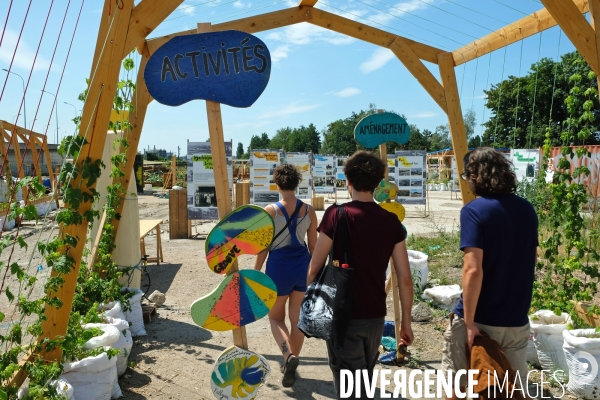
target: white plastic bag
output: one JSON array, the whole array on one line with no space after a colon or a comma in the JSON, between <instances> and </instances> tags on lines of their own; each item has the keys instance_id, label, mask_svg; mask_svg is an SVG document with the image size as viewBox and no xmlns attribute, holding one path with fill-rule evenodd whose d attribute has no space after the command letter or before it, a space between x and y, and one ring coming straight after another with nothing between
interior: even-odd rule
<instances>
[{"instance_id":1,"label":"white plastic bag","mask_svg":"<svg viewBox=\"0 0 600 400\"><path fill-rule=\"evenodd\" d=\"M131 323L130 328L132 336L143 336L147 335L144 324L143 315L141 304L143 293L140 289L128 289L135 292L134 296L129 299L131 310L125 312L125 319Z\"/></svg>"},{"instance_id":2,"label":"white plastic bag","mask_svg":"<svg viewBox=\"0 0 600 400\"><path fill-rule=\"evenodd\" d=\"M112 347L121 351L117 357L117 372L118 376L123 375L127 368L127 361L133 344L133 340L129 328L129 323L125 320L109 317L105 317L106 322L119 330L119 338L112 346Z\"/></svg>"},{"instance_id":3,"label":"white plastic bag","mask_svg":"<svg viewBox=\"0 0 600 400\"><path fill-rule=\"evenodd\" d=\"M104 332L102 335L94 337L89 340L82 346L84 350L91 350L100 347L112 347L119 338L121 332L114 326L106 324L95 323L83 324L83 329L99 328Z\"/></svg>"},{"instance_id":4,"label":"white plastic bag","mask_svg":"<svg viewBox=\"0 0 600 400\"><path fill-rule=\"evenodd\" d=\"M122 306L120 302L118 301L114 301L101 306L102 310L106 310L103 314L108 317L117 318L122 320L126 320L125 316L122 310Z\"/></svg>"},{"instance_id":5,"label":"white plastic bag","mask_svg":"<svg viewBox=\"0 0 600 400\"><path fill-rule=\"evenodd\" d=\"M456 285L450 285L436 286L432 288L425 289L424 293L422 298L426 300L432 300L440 307L449 310L453 310L457 305L461 295L462 291L459 285L455 284Z\"/></svg>"},{"instance_id":6,"label":"white plastic bag","mask_svg":"<svg viewBox=\"0 0 600 400\"><path fill-rule=\"evenodd\" d=\"M567 385L567 390L580 399L596 399L600 398L600 391L596 388L600 387L599 364L600 366L600 332L597 332L593 329L580 329L576 330L563 330L563 349L568 367L569 371L569 381Z\"/></svg>"},{"instance_id":7,"label":"white plastic bag","mask_svg":"<svg viewBox=\"0 0 600 400\"><path fill-rule=\"evenodd\" d=\"M571 321L570 317L567 313L563 313L559 316L555 315L551 310L540 310L529 316L533 339L540 363L543 370L560 371L565 371L556 375L556 377L566 380L568 377L568 368L565 355L562 349L563 341L563 331L567 330L568 325Z\"/></svg>"},{"instance_id":8,"label":"white plastic bag","mask_svg":"<svg viewBox=\"0 0 600 400\"><path fill-rule=\"evenodd\" d=\"M73 394L74 390L72 385L70 385L68 381L62 376L58 379L50 382L50 386L54 386L57 390L58 394L69 400L74 400ZM17 393L17 399L24 399L28 398L29 394L29 387L21 387Z\"/></svg>"},{"instance_id":9,"label":"white plastic bag","mask_svg":"<svg viewBox=\"0 0 600 400\"><path fill-rule=\"evenodd\" d=\"M411 250L407 250L411 272L415 285L417 282L417 278L419 281L419 285L423 290L427 284L428 278L428 255L424 253L417 251Z\"/></svg>"},{"instance_id":10,"label":"white plastic bag","mask_svg":"<svg viewBox=\"0 0 600 400\"><path fill-rule=\"evenodd\" d=\"M107 400L120 397L122 394L117 382L116 357L109 358L105 352L97 356L86 358L82 360L64 364L63 376L73 387L74 391L74 398L78 400Z\"/></svg>"},{"instance_id":11,"label":"white plastic bag","mask_svg":"<svg viewBox=\"0 0 600 400\"><path fill-rule=\"evenodd\" d=\"M533 331L530 330L530 333L527 346L526 352L527 362L531 364L536 367L540 367L541 366L539 360L536 348L533 339Z\"/></svg>"}]
</instances>

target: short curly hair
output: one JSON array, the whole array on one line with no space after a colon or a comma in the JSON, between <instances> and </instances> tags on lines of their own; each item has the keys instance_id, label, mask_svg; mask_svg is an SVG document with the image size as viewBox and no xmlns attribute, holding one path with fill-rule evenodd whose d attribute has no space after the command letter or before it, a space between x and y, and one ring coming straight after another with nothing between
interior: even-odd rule
<instances>
[{"instance_id":1,"label":"short curly hair","mask_svg":"<svg viewBox=\"0 0 600 400\"><path fill-rule=\"evenodd\" d=\"M274 169L273 176L273 180L281 190L295 190L299 184L302 180L302 176L295 166L291 164L281 164Z\"/></svg>"},{"instance_id":2,"label":"short curly hair","mask_svg":"<svg viewBox=\"0 0 600 400\"><path fill-rule=\"evenodd\" d=\"M355 190L363 192L373 192L383 178L384 180L386 166L382 160L372 152L361 150L349 157L344 166L344 172L348 181Z\"/></svg>"},{"instance_id":3,"label":"short curly hair","mask_svg":"<svg viewBox=\"0 0 600 400\"><path fill-rule=\"evenodd\" d=\"M516 192L516 177L512 167L512 163L500 152L489 147L481 147L467 153L464 158L464 168L467 181L471 183L471 186L477 196L490 196L507 194Z\"/></svg>"}]
</instances>

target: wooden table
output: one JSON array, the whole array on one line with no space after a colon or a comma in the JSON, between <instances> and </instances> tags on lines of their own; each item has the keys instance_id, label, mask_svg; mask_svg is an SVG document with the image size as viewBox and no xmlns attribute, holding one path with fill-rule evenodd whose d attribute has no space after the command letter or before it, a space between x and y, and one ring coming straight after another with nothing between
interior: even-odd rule
<instances>
[{"instance_id":1,"label":"wooden table","mask_svg":"<svg viewBox=\"0 0 600 400\"><path fill-rule=\"evenodd\" d=\"M160 224L164 222L160 219L156 220L140 220L140 245L142 258L146 255L145 242L144 238L153 230L156 229L157 243L157 252L156 257L148 257L147 260L149 262L156 262L158 266L163 261L163 257Z\"/></svg>"}]
</instances>

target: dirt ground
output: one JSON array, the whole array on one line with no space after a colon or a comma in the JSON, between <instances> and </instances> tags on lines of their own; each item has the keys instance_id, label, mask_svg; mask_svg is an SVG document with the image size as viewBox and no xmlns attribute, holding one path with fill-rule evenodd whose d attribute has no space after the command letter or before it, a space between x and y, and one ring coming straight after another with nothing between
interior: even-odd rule
<instances>
[{"instance_id":1,"label":"dirt ground","mask_svg":"<svg viewBox=\"0 0 600 400\"><path fill-rule=\"evenodd\" d=\"M150 323L146 324L147 336L136 337L129 361L132 366L119 381L126 399L214 399L210 386L210 378L214 364L222 351L233 344L232 332L215 332L204 330L192 322L189 309L192 302L212 291L223 278L209 270L205 261L204 240L214 224L208 223L194 225L192 239L169 240L168 200L141 194L138 198L140 219L163 219L162 232L164 263L150 265L151 291L157 290L166 294L166 303L158 308ZM300 356L299 378L292 389L285 389L280 384L282 376L279 367L283 360L271 335L268 319L264 318L246 327L249 348L265 357L270 363L271 373L265 385L261 387L257 399L295 398L300 399L331 399L335 396L325 343L316 339L307 339ZM430 192L430 203L427 217L424 206L407 206L407 216L404 222L409 232L418 235L432 235L442 230L457 230L461 201L449 192ZM431 322L421 324L413 323L415 342L409 349L411 353L409 366L403 367L409 374L412 367L423 369L439 369L440 365L443 339L442 334L447 324L445 314L437 309ZM30 244L29 251L15 250L14 260L27 263L34 269L39 263L36 256L31 258L34 243L56 234L56 224L49 224L48 229L41 231L34 226L27 225L21 228L21 234L31 235L25 240ZM146 239L147 254L154 255L156 251L156 237L152 232ZM241 256L239 268L252 268L255 259L250 256ZM460 278L460 269L443 272L454 281ZM388 320L394 319L391 294L388 299ZM10 317L0 325L0 330L8 329ZM38 272L42 281L48 270L44 269ZM328 199L325 206L330 206L334 199ZM0 261L6 261L7 254L3 253ZM0 309L6 305L0 297ZM348 201L342 194L338 201ZM319 220L324 212L318 212ZM378 389L375 398L380 398ZM388 368L380 365L376 368Z\"/></svg>"},{"instance_id":2,"label":"dirt ground","mask_svg":"<svg viewBox=\"0 0 600 400\"><path fill-rule=\"evenodd\" d=\"M204 239L214 225L205 223L194 228L195 239L169 240L168 227L168 200L154 198L149 196L139 196L140 219L164 218L162 239L165 264L150 267L151 284L150 292L156 289L166 294L167 301L158 311L146 328L148 335L136 338L130 359L136 366L127 370L120 383L126 399L214 399L210 387L210 376L215 362L222 351L233 344L231 332L212 332L203 329L194 324L190 317L189 308L192 302L213 290L223 278L208 270L204 254ZM301 362L298 372L299 378L292 389L282 388L279 366L284 361L271 335L268 319L264 318L246 327L249 348L265 357L270 363L271 373L266 384L261 388L257 398L266 399L294 398L299 399L330 399L335 398L331 372L329 368L325 343L317 339L307 339L300 356ZM422 235L434 234L441 229L451 230L456 229L461 205L460 199L450 199L450 192L432 192L429 216L424 218L424 206L408 206L405 224L409 232ZM415 342L410 348L413 367L418 368L437 369L441 367L442 335L448 320L442 312L434 312L434 320L425 324L413 323ZM239 268L251 268L254 261L253 257L241 256ZM388 320L394 319L391 294L388 299ZM149 238L146 242L149 254L153 254L154 240ZM341 195L338 201L348 201ZM401 367L409 373L411 367ZM380 398L378 389L375 398ZM380 365L376 368L390 368ZM333 198L326 205L332 204Z\"/></svg>"}]
</instances>

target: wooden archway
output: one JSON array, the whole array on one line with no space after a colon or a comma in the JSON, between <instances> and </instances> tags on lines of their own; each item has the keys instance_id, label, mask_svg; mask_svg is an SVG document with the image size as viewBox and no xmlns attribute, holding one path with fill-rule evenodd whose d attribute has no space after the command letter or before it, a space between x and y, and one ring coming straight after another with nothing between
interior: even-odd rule
<instances>
[{"instance_id":1,"label":"wooden archway","mask_svg":"<svg viewBox=\"0 0 600 400\"><path fill-rule=\"evenodd\" d=\"M463 170L462 159L467 150L466 137L454 67L559 24L594 71L600 77L600 32L594 28L594 21L600 17L600 0L541 0L546 8L454 51L448 52L315 8L318 0L301 0L297 7L214 25L212 31L230 29L254 33L303 22L311 23L391 50L447 114L459 173ZM141 54L142 59L137 80L137 109L129 116L133 129L128 133L129 147L124 171L132 171L147 108L151 100L143 79L144 68L151 54L162 44L174 36L196 33L196 29L146 41L147 36L185 0L142 0L136 7L133 0L121 0L120 8L112 6L114 0L105 0L93 62L87 99L83 109L79 135L87 137L89 144L82 147L80 159L101 160L122 59L136 47ZM64 276L65 282L61 289L52 295L63 299L63 306L59 309L47 307L42 338L53 339L66 333L87 227L83 224L61 229L61 236L69 235L80 238L78 244L68 252L77 261L70 273ZM212 143L224 143L219 109L206 102ZM233 331L236 346L247 347L244 328ZM438 65L442 82L436 79L424 65L423 60ZM461 181L463 203L474 198L466 185ZM225 158L224 147L216 145L212 156ZM60 349L45 353L46 359L60 359ZM75 187L84 187L79 176L70 183ZM82 203L80 214L91 209L91 203ZM581 14L590 11L592 15L591 26ZM126 188L130 177L127 173L119 182ZM119 221L114 221L115 231Z\"/></svg>"}]
</instances>

